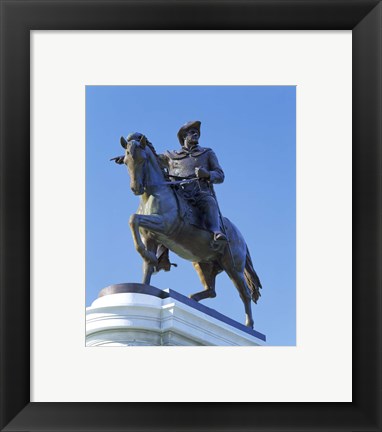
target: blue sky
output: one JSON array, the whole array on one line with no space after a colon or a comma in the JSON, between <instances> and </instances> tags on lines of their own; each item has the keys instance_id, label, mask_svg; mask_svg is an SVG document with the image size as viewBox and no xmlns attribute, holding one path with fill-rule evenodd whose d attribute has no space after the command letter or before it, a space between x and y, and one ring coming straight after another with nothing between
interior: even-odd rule
<instances>
[{"instance_id":1,"label":"blue sky","mask_svg":"<svg viewBox=\"0 0 382 432\"><path fill-rule=\"evenodd\" d=\"M222 213L236 225L245 237L254 265L263 285L262 295L257 304L252 304L255 329L267 335L267 345L295 345L296 337L296 88L292 86L86 86L86 306L93 302L102 288L115 283L141 282L142 259L134 249L128 222L129 216L137 211L139 199L131 193L127 168L108 161L112 157L124 154L118 140L132 132L143 132L154 145L158 153L179 148L177 133L180 127L189 120L202 121L200 145L213 148L225 173L225 183L214 186ZM160 289L170 288L187 296L203 288L191 263L171 254L169 259L179 265L168 272L162 272L152 277L151 284ZM201 301L206 305L242 323L245 319L243 305L236 290L227 276L222 273L216 279L217 298Z\"/></svg>"}]
</instances>

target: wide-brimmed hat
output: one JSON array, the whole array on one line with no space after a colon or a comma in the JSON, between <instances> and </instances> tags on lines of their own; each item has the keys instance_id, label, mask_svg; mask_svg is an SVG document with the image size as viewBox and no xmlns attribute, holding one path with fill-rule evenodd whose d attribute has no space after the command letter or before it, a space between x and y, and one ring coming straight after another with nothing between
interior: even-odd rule
<instances>
[{"instance_id":1,"label":"wide-brimmed hat","mask_svg":"<svg viewBox=\"0 0 382 432\"><path fill-rule=\"evenodd\" d=\"M200 130L201 122L199 121L189 121L180 128L177 134L178 139L181 145L185 144L184 143L184 136L185 132L192 128L194 128L198 130L200 136Z\"/></svg>"}]
</instances>

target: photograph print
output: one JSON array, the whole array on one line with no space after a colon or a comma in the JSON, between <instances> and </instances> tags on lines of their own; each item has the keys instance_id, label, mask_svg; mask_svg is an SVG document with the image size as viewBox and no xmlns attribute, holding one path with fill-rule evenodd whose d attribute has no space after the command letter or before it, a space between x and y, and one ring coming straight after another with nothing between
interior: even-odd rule
<instances>
[{"instance_id":1,"label":"photograph print","mask_svg":"<svg viewBox=\"0 0 382 432\"><path fill-rule=\"evenodd\" d=\"M296 86L86 86L86 346L296 346Z\"/></svg>"}]
</instances>

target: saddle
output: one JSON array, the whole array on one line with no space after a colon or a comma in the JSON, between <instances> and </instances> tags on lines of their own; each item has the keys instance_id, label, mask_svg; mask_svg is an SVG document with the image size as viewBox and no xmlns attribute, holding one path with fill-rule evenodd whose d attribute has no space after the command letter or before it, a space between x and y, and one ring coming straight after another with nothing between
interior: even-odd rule
<instances>
[{"instance_id":1,"label":"saddle","mask_svg":"<svg viewBox=\"0 0 382 432\"><path fill-rule=\"evenodd\" d=\"M192 204L192 199L191 201L185 198L182 191L177 188L173 188L178 205L179 213L180 218L186 223L194 226L199 229L210 232L206 227L204 221L204 216L198 207ZM155 269L154 274L161 270L170 271L172 265L176 267L178 265L169 261L169 250L163 245L159 245L157 251L156 255L158 259L158 264ZM210 247L214 250L222 254L226 246L226 243L218 242L213 242L213 237L211 234L211 240Z\"/></svg>"},{"instance_id":2,"label":"saddle","mask_svg":"<svg viewBox=\"0 0 382 432\"><path fill-rule=\"evenodd\" d=\"M193 199L188 199L186 194L184 195L182 191L177 188L174 188L175 195L178 202L179 214L180 218L186 223L194 226L199 229L206 231L211 234L210 230L207 227L205 223L205 218L203 213L197 206L193 204ZM223 253L226 243L218 242L214 242L212 234L211 237L211 241L210 245L213 250ZM222 222L220 220L220 227L221 231L225 232L225 230L222 226Z\"/></svg>"},{"instance_id":3,"label":"saddle","mask_svg":"<svg viewBox=\"0 0 382 432\"><path fill-rule=\"evenodd\" d=\"M187 199L184 195L182 190L178 188L174 188L175 195L178 203L179 215L182 220L186 223L194 226L200 229L208 231L205 224L204 220L204 216L200 210L196 205L193 205L192 200Z\"/></svg>"}]
</instances>

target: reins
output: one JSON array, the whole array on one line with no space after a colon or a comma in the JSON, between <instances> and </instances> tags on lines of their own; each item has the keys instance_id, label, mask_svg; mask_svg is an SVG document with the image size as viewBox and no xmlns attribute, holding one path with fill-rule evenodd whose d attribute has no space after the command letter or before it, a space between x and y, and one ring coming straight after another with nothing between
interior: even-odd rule
<instances>
[{"instance_id":1,"label":"reins","mask_svg":"<svg viewBox=\"0 0 382 432\"><path fill-rule=\"evenodd\" d=\"M201 179L196 178L186 179L185 179L184 178L181 180L172 181L168 181L160 183L155 184L154 186L157 185L176 185L180 184L180 185L184 184L188 184ZM171 176L171 177L176 178L182 178L182 177Z\"/></svg>"}]
</instances>

